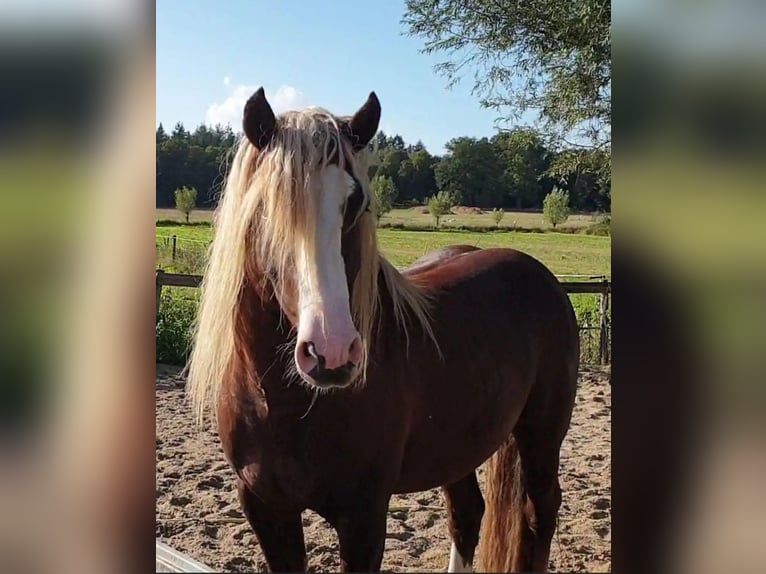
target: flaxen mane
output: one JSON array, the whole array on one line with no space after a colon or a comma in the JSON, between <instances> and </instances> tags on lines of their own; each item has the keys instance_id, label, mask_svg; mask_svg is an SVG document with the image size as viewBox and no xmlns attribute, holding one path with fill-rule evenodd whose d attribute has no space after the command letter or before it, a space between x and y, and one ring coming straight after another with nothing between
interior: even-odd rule
<instances>
[{"instance_id":1,"label":"flaxen mane","mask_svg":"<svg viewBox=\"0 0 766 574\"><path fill-rule=\"evenodd\" d=\"M302 112L288 112L278 118L278 128L271 144L260 153L244 136L239 140L214 222L215 235L205 273L187 384L187 390L200 422L209 403L216 404L219 390L235 346L235 323L239 310L247 258L254 258L263 279L270 282L277 297L284 307L290 295L286 290L291 283L297 249L313 253L317 208L320 194L319 173L337 149L339 168L349 167L369 197L366 151L354 155L348 142L341 134L338 119L322 108L311 108ZM432 340L426 292L403 277L380 253L377 242L375 213L373 209L363 214L356 223L360 240L360 268L353 284L350 304L355 323L364 343L361 381L365 380L370 340L380 305L379 280L381 274L392 299L394 316L407 337L405 315L410 312Z\"/></svg>"}]
</instances>

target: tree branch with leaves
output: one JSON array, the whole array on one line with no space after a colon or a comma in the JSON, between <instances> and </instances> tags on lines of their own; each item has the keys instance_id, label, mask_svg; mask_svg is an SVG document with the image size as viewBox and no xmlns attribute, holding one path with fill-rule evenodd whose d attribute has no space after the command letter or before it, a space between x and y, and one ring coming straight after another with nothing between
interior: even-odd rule
<instances>
[{"instance_id":1,"label":"tree branch with leaves","mask_svg":"<svg viewBox=\"0 0 766 574\"><path fill-rule=\"evenodd\" d=\"M473 93L479 96L482 106L500 111L502 121L517 118L526 110L536 110L549 133L562 137L574 134L599 146L611 140L611 8L607 0L529 0L522 2L514 0L406 0L406 10L402 21L409 35L423 38L425 42L422 52L429 54L444 53L448 59L435 65L436 72L447 78L449 87L455 85L470 68L474 71Z\"/></svg>"}]
</instances>

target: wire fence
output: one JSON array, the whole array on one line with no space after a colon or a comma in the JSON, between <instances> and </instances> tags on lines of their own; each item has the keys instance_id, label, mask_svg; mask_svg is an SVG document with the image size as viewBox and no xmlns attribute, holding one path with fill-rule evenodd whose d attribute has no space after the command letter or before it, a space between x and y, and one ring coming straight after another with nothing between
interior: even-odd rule
<instances>
[{"instance_id":1,"label":"wire fence","mask_svg":"<svg viewBox=\"0 0 766 574\"><path fill-rule=\"evenodd\" d=\"M199 298L195 288L199 286L202 278L201 273L168 273L162 269L158 269L156 287L156 309L158 328L157 348L158 359L167 362L167 358L184 362L189 343L188 331L193 320ZM606 276L578 276L571 275L562 277L568 278L579 277L586 280L561 282L572 300L578 324L580 340L580 359L582 364L608 364L611 360L611 344L612 336L610 303L611 299L611 284ZM175 250L176 262L182 261L184 265L199 266L199 253L183 250L176 243ZM172 293L162 288L178 288ZM173 247L172 243L166 248L171 250L171 263ZM204 265L204 254L200 265ZM158 243L165 241L159 237Z\"/></svg>"},{"instance_id":2,"label":"wire fence","mask_svg":"<svg viewBox=\"0 0 766 574\"><path fill-rule=\"evenodd\" d=\"M581 362L585 364L605 364L610 362L611 350L611 313L610 309L611 287L608 276L602 275L576 274L564 274L557 276L570 293L577 318L580 336ZM170 274L200 276L204 271L211 240L180 238L175 235L161 235L156 236L156 268ZM172 297L165 297L168 305L179 304L184 308L184 313L188 313L189 309L196 308L197 295L177 293ZM172 276L167 274L165 286L174 287L168 278ZM158 303L160 300L161 285L158 289Z\"/></svg>"}]
</instances>

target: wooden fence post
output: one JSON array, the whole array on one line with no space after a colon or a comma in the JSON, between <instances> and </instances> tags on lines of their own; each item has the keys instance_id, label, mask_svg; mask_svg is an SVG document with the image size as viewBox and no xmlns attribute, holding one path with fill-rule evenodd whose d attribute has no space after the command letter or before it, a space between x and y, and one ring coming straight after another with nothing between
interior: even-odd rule
<instances>
[{"instance_id":1,"label":"wooden fence post","mask_svg":"<svg viewBox=\"0 0 766 574\"><path fill-rule=\"evenodd\" d=\"M172 237L172 260L174 261L176 260L177 240L177 236L174 234Z\"/></svg>"},{"instance_id":2,"label":"wooden fence post","mask_svg":"<svg viewBox=\"0 0 766 574\"><path fill-rule=\"evenodd\" d=\"M159 314L162 288L164 283L164 276L165 274L163 270L159 269L156 272L156 296L155 319L155 324L157 324L159 318Z\"/></svg>"},{"instance_id":3,"label":"wooden fence post","mask_svg":"<svg viewBox=\"0 0 766 574\"><path fill-rule=\"evenodd\" d=\"M599 354L599 360L602 365L608 364L610 361L609 336L609 322L608 318L610 290L608 280L603 279L604 290L600 296L600 331Z\"/></svg>"}]
</instances>

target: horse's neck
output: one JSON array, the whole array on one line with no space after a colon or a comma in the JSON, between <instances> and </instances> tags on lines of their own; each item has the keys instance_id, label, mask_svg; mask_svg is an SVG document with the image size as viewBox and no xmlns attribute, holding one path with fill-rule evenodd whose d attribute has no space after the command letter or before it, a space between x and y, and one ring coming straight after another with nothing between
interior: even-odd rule
<instances>
[{"instance_id":1,"label":"horse's neck","mask_svg":"<svg viewBox=\"0 0 766 574\"><path fill-rule=\"evenodd\" d=\"M244 287L240 304L237 331L238 342L243 348L257 370L266 369L268 365L262 367L261 363L268 361L275 350L289 341L291 325L288 319L283 313L277 300L270 288L248 281Z\"/></svg>"}]
</instances>

